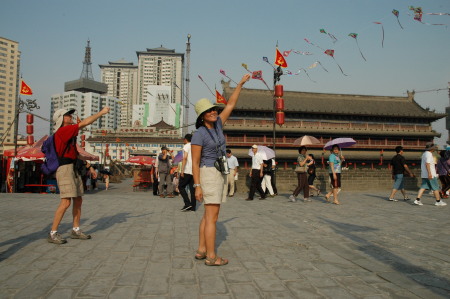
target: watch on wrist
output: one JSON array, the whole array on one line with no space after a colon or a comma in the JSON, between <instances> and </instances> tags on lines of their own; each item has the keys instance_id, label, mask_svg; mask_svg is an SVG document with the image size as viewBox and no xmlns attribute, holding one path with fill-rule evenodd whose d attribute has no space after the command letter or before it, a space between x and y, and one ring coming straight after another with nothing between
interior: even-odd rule
<instances>
[{"instance_id":1,"label":"watch on wrist","mask_svg":"<svg viewBox=\"0 0 450 299\"><path fill-rule=\"evenodd\" d=\"M201 184L193 184L193 186L194 188L199 187L201 187Z\"/></svg>"}]
</instances>

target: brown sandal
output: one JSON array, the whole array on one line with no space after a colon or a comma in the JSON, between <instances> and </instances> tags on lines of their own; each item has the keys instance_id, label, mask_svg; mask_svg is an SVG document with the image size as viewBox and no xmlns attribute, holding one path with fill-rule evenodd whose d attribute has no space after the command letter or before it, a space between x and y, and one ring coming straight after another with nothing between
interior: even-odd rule
<instances>
[{"instance_id":1,"label":"brown sandal","mask_svg":"<svg viewBox=\"0 0 450 299\"><path fill-rule=\"evenodd\" d=\"M195 259L200 260L202 260L206 258L206 252L204 252L197 250L195 255Z\"/></svg>"},{"instance_id":2,"label":"brown sandal","mask_svg":"<svg viewBox=\"0 0 450 299\"><path fill-rule=\"evenodd\" d=\"M221 266L226 265L228 264L228 260L217 256L214 258L210 258L206 257L205 264L205 265L210 266ZM215 263L218 261L219 259L219 263Z\"/></svg>"}]
</instances>

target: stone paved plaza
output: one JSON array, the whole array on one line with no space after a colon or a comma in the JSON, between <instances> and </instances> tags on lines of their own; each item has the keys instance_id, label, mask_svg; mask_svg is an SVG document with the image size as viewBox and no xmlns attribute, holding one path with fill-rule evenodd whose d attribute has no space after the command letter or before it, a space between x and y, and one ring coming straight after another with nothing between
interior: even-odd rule
<instances>
[{"instance_id":1,"label":"stone paved plaza","mask_svg":"<svg viewBox=\"0 0 450 299\"><path fill-rule=\"evenodd\" d=\"M68 244L58 245L47 243L46 238L59 199L58 195L42 194L0 194L0 298L205 298L410 298L450 298L450 207L436 207L430 194L423 197L424 206L412 206L409 201L387 202L390 185L385 192L346 192L344 188L340 195L341 206L326 203L323 198L316 197L309 203L287 201L288 193L265 200L244 201L246 194L238 194L223 205L218 223L218 254L229 259L231 263L222 267L209 267L193 258L198 241L197 230L204 208L200 206L198 212L181 212L182 198L164 199L153 196L151 192L132 192L130 179L118 184L112 184L112 188L85 195L82 218L82 228L94 237L86 241L68 239ZM71 228L71 211L62 220L60 231L67 238Z\"/></svg>"}]
</instances>

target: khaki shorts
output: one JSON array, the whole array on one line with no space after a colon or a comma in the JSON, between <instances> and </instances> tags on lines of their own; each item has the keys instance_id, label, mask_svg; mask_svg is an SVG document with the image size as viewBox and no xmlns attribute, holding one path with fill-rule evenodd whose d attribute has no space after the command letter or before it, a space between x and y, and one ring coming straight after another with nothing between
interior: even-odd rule
<instances>
[{"instance_id":1,"label":"khaki shorts","mask_svg":"<svg viewBox=\"0 0 450 299\"><path fill-rule=\"evenodd\" d=\"M80 175L75 176L73 164L67 164L59 167L56 172L56 177L58 186L60 193L60 198L71 198L76 197L83 196L84 193L82 180Z\"/></svg>"},{"instance_id":2,"label":"khaki shorts","mask_svg":"<svg viewBox=\"0 0 450 299\"><path fill-rule=\"evenodd\" d=\"M220 204L226 202L227 190L227 181L226 176L221 173L214 167L207 167L205 166L200 168L200 182L203 193L204 204Z\"/></svg>"}]
</instances>

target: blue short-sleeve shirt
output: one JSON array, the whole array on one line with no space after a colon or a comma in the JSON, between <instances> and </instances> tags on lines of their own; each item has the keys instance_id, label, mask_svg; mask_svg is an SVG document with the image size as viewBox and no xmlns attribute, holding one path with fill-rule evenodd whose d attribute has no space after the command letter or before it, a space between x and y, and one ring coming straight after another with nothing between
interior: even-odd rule
<instances>
[{"instance_id":1,"label":"blue short-sleeve shirt","mask_svg":"<svg viewBox=\"0 0 450 299\"><path fill-rule=\"evenodd\" d=\"M208 129L204 126L200 127L193 135L191 142L191 145L197 145L202 146L202 150L200 163L200 167L205 166L210 167L214 167L214 163L219 156L225 156L226 145L225 138L223 131L223 126L222 121L219 116L215 124L215 128ZM219 152L217 152L217 144L218 146ZM208 132L209 129L211 136Z\"/></svg>"},{"instance_id":2,"label":"blue short-sleeve shirt","mask_svg":"<svg viewBox=\"0 0 450 299\"><path fill-rule=\"evenodd\" d=\"M333 166L336 173L341 173L341 158L333 153L331 154L330 155L328 161L331 163L333 163ZM331 164L330 163L329 173L332 173L331 166Z\"/></svg>"}]
</instances>

